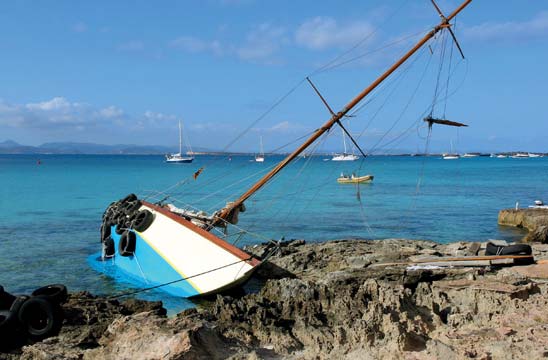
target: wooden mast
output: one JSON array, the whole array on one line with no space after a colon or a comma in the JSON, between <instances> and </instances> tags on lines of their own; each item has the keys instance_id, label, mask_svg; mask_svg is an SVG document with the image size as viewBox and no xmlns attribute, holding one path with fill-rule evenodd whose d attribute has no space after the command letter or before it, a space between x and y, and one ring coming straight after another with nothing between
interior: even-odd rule
<instances>
[{"instance_id":1,"label":"wooden mast","mask_svg":"<svg viewBox=\"0 0 548 360\"><path fill-rule=\"evenodd\" d=\"M246 200L269 181L275 175L287 165L316 140L344 117L348 112L398 68L438 32L445 28L450 28L449 22L473 0L466 0L447 17L443 17L440 23L427 34L410 50L379 77L346 105L342 110L335 114L309 137L302 145L290 154L274 167L271 171L266 174L249 189L236 200L230 203L216 215L217 219L213 224L222 222L231 216L235 209L239 209Z\"/></svg>"}]
</instances>

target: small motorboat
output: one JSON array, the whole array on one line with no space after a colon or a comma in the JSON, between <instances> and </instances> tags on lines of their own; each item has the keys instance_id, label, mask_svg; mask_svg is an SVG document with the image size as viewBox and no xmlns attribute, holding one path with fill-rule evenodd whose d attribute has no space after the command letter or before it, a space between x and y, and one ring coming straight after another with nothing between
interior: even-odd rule
<instances>
[{"instance_id":1,"label":"small motorboat","mask_svg":"<svg viewBox=\"0 0 548 360\"><path fill-rule=\"evenodd\" d=\"M355 174L350 175L341 174L341 175L338 179L337 177L337 182L343 184L367 183L371 182L374 178L374 175L355 176Z\"/></svg>"},{"instance_id":2,"label":"small motorboat","mask_svg":"<svg viewBox=\"0 0 548 360\"><path fill-rule=\"evenodd\" d=\"M548 205L544 204L542 200L535 200L534 203L534 205L530 205L529 208L538 209L548 209Z\"/></svg>"}]
</instances>

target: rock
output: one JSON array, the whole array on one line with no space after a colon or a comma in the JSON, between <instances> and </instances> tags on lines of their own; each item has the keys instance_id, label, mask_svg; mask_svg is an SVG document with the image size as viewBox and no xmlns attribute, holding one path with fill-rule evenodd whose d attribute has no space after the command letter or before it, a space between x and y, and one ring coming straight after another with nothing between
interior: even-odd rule
<instances>
[{"instance_id":1,"label":"rock","mask_svg":"<svg viewBox=\"0 0 548 360\"><path fill-rule=\"evenodd\" d=\"M525 242L531 242L548 243L548 226L544 225L543 226L539 226L535 228L528 233L523 240Z\"/></svg>"},{"instance_id":2,"label":"rock","mask_svg":"<svg viewBox=\"0 0 548 360\"><path fill-rule=\"evenodd\" d=\"M548 243L548 209L535 209L530 208L526 209L507 209L499 211L498 222L500 225L513 226L527 229L529 232L523 239L524 242L535 242Z\"/></svg>"},{"instance_id":3,"label":"rock","mask_svg":"<svg viewBox=\"0 0 548 360\"><path fill-rule=\"evenodd\" d=\"M198 308L186 310L174 317L167 318L161 303L136 300L119 301L96 297L86 293L72 294L64 308L67 318L60 334L43 342L28 345L10 354L0 354L0 359L91 359L100 358L225 359L329 359L333 358L362 359L402 358L413 359L452 358L523 358L525 354L539 357L548 351L548 283L534 281L530 273L537 273L539 268L532 267L447 269L407 271L405 266L378 266L382 262L396 263L408 261L410 256L449 254L468 249L468 243L444 245L421 241L390 239L384 241L355 240L308 244L301 242L288 243L264 268L279 271L262 271L262 287L256 293L228 296L218 295L215 300ZM548 245L533 244L535 256L548 259ZM265 245L255 247L255 251L264 251ZM526 276L520 269L529 269Z\"/></svg>"}]
</instances>

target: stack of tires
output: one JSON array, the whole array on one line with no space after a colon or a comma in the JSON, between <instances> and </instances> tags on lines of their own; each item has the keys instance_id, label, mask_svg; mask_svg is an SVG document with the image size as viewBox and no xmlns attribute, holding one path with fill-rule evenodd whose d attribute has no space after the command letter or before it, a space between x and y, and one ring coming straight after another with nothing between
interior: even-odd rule
<instances>
[{"instance_id":1,"label":"stack of tires","mask_svg":"<svg viewBox=\"0 0 548 360\"><path fill-rule=\"evenodd\" d=\"M136 236L135 231L139 232L143 232L152 224L154 217L152 213L148 210L140 210L142 204L135 194L130 194L122 199L112 203L108 206L103 215L103 219L100 231L101 233L101 242L103 246L103 257L113 257L116 253L115 244L112 235L113 227L116 235L120 236L120 240L118 248L118 253L122 256L131 256L135 252L136 242Z\"/></svg>"},{"instance_id":2,"label":"stack of tires","mask_svg":"<svg viewBox=\"0 0 548 360\"><path fill-rule=\"evenodd\" d=\"M61 328L63 320L63 312L61 306L67 299L67 288L61 284L52 284L36 289L30 296L24 295L15 296L7 292L0 285L0 350L7 350L18 345L24 344L28 338L33 341L37 341L57 334Z\"/></svg>"}]
</instances>

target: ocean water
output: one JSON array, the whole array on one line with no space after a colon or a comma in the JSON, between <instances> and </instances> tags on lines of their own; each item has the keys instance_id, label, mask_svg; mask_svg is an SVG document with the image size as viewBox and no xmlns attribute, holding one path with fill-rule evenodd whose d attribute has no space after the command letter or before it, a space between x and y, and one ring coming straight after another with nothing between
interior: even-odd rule
<instances>
[{"instance_id":1,"label":"ocean water","mask_svg":"<svg viewBox=\"0 0 548 360\"><path fill-rule=\"evenodd\" d=\"M431 240L443 243L457 241L483 241L494 238L516 240L523 236L523 230L497 226L497 214L500 209L514 207L517 201L525 207L537 199L548 200L548 158L502 159L482 157L450 161L432 157L396 157L374 156L361 161L347 163L326 161L324 157L301 158L246 202L247 211L241 214L238 226L252 234L239 239L238 245L252 244L271 239L303 238L309 242L348 238L379 239L393 237ZM49 283L65 283L71 291L86 290L96 294L111 295L134 289L133 285L101 275L90 267L88 258L100 250L99 229L102 213L109 203L133 192L152 201L171 195L169 200L181 207L190 206L210 212L221 208L226 202L234 199L278 161L282 157L270 156L262 164L251 161L252 157L240 156L226 157L198 156L193 164L166 164L161 156L40 155L40 166L35 155L0 155L0 284L13 293L27 293L39 286ZM171 313L196 304L188 300L174 298L156 290L138 295L139 298L163 300ZM337 184L336 179L341 172L375 175L374 183L357 186ZM191 175L203 167L203 171L195 181Z\"/></svg>"}]
</instances>

